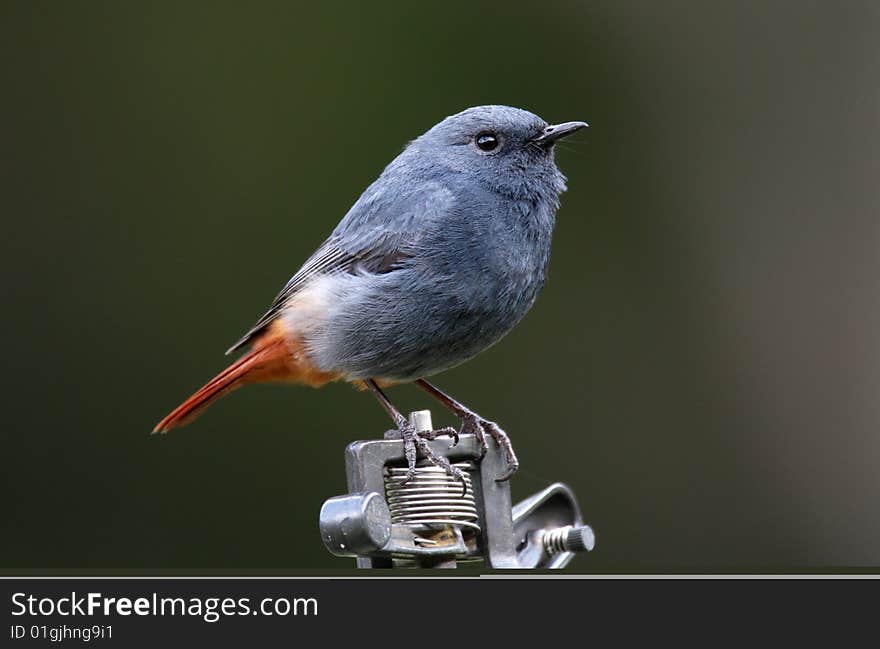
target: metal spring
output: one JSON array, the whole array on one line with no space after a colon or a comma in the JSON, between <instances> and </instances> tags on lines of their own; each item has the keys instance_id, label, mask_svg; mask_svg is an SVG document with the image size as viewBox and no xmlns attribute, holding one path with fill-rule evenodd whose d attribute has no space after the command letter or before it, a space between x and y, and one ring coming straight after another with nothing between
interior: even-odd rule
<instances>
[{"instance_id":1,"label":"metal spring","mask_svg":"<svg viewBox=\"0 0 880 649\"><path fill-rule=\"evenodd\" d=\"M571 525L545 531L542 535L542 543L545 551L550 557L561 552L566 551L565 544L567 536L572 527Z\"/></svg>"},{"instance_id":2,"label":"metal spring","mask_svg":"<svg viewBox=\"0 0 880 649\"><path fill-rule=\"evenodd\" d=\"M390 467L386 470L385 483L386 499L391 513L392 523L414 526L450 525L472 529L479 532L478 517L471 479L468 472L475 467L469 461L455 464L464 474L466 490L463 496L461 482L448 474L444 469L434 466L416 467L414 477L405 483L401 482L407 476L407 469Z\"/></svg>"}]
</instances>

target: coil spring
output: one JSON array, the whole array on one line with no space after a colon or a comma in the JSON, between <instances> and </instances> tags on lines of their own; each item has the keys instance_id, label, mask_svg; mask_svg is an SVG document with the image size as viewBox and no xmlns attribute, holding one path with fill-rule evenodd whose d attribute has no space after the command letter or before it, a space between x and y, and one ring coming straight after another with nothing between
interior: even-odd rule
<instances>
[{"instance_id":1,"label":"coil spring","mask_svg":"<svg viewBox=\"0 0 880 649\"><path fill-rule=\"evenodd\" d=\"M413 526L451 525L480 531L475 500L470 476L468 472L475 467L469 461L455 464L464 474L466 490L463 495L461 482L446 473L444 469L434 466L416 467L415 474L407 483L402 482L407 474L407 469L390 467L386 470L385 481L386 499L391 513L392 523Z\"/></svg>"}]
</instances>

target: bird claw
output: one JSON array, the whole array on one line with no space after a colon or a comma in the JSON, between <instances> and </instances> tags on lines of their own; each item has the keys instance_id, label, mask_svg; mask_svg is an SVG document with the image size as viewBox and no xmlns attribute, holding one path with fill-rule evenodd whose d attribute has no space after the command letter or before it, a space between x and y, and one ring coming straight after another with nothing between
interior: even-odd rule
<instances>
[{"instance_id":1,"label":"bird claw","mask_svg":"<svg viewBox=\"0 0 880 649\"><path fill-rule=\"evenodd\" d=\"M480 419L477 415L470 415L462 418L462 426L459 434L473 434L476 438L480 446L480 454L479 459L482 460L488 450L488 446L485 437L485 432L481 424Z\"/></svg>"},{"instance_id":2,"label":"bird claw","mask_svg":"<svg viewBox=\"0 0 880 649\"><path fill-rule=\"evenodd\" d=\"M451 427L444 427L444 428L426 431L419 431L416 435L426 440L433 440L440 436L446 435L452 439L451 447L457 446L460 440L459 433L458 431Z\"/></svg>"},{"instance_id":3,"label":"bird claw","mask_svg":"<svg viewBox=\"0 0 880 649\"><path fill-rule=\"evenodd\" d=\"M442 435L450 435L454 441L453 446L458 443L458 434L453 428L448 428L426 431L416 431L409 422L403 420L398 422L399 428L397 432L404 443L404 452L408 467L406 476L398 482L401 487L415 477L417 456L421 454L428 462L445 470L446 473L462 484L462 497L467 492L467 486L463 472L457 467L450 463L446 457L438 454L430 448L428 441L433 440Z\"/></svg>"},{"instance_id":4,"label":"bird claw","mask_svg":"<svg viewBox=\"0 0 880 649\"><path fill-rule=\"evenodd\" d=\"M488 448L486 437L486 432L502 447L506 455L508 464L507 471L495 480L499 482L507 481L515 474L520 466L507 433L494 422L482 418L474 413L470 413L462 418L461 434L474 434L480 445L480 460L484 457Z\"/></svg>"}]
</instances>

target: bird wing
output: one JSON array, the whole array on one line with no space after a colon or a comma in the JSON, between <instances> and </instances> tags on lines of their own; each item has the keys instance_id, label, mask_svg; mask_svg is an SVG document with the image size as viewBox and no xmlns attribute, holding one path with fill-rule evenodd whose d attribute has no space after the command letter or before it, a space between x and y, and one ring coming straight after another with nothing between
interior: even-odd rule
<instances>
[{"instance_id":1,"label":"bird wing","mask_svg":"<svg viewBox=\"0 0 880 649\"><path fill-rule=\"evenodd\" d=\"M315 277L335 273L367 272L377 274L391 272L403 266L406 260L418 255L418 243L429 223L442 216L450 207L453 198L449 190L433 184L411 186L393 196L382 190L378 182L373 184L360 198L329 237L287 283L275 298L267 312L225 353L230 354L247 344L277 318L290 299Z\"/></svg>"},{"instance_id":2,"label":"bird wing","mask_svg":"<svg viewBox=\"0 0 880 649\"><path fill-rule=\"evenodd\" d=\"M353 252L347 249L341 241L331 236L316 251L287 283L274 299L270 307L248 331L226 351L227 355L243 347L275 320L288 302L294 296L313 278L334 273L346 273L357 272L361 270L378 274L392 271L411 255L399 246L401 242L375 241L375 246Z\"/></svg>"}]
</instances>

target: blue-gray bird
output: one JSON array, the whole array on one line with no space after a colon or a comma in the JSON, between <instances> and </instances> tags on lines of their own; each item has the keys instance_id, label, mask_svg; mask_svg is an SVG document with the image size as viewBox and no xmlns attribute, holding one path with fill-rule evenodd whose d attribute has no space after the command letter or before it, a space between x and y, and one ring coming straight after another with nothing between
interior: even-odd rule
<instances>
[{"instance_id":1,"label":"blue-gray bird","mask_svg":"<svg viewBox=\"0 0 880 649\"><path fill-rule=\"evenodd\" d=\"M485 453L487 433L504 448L509 466L500 481L514 474L519 465L507 435L496 423L482 417L424 379L460 364L496 343L519 322L533 304L546 278L555 215L566 183L554 160L554 142L588 125L578 121L551 125L527 110L495 105L471 108L446 118L409 144L355 203L333 232L284 287L265 314L227 353L249 344L251 349L162 420L153 431L162 433L191 421L216 399L248 382L286 381L315 386L341 379L371 390L394 421L403 441L411 477L418 453L460 479L460 472L425 443L439 432L417 433L386 396L382 388L401 382L414 382L462 419L462 433L475 433Z\"/></svg>"}]
</instances>

